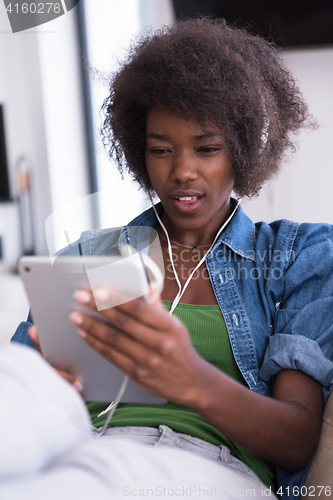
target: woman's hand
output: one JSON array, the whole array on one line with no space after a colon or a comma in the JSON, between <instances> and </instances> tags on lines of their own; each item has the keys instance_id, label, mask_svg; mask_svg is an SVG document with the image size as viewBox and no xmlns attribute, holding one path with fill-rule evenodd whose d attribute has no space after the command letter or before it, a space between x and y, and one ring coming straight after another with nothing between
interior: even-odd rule
<instances>
[{"instance_id":1,"label":"woman's hand","mask_svg":"<svg viewBox=\"0 0 333 500\"><path fill-rule=\"evenodd\" d=\"M73 311L70 315L69 320L79 327L78 333L90 346L123 371L140 386L152 394L180 404L188 405L194 396L197 378L204 378L205 371L213 367L200 357L192 345L189 334L185 326L176 317L168 315L159 298L152 306L141 299L136 299L117 306L100 311L101 322L77 311ZM95 302L91 292L84 290L77 292L75 297L78 302L96 311ZM114 292L102 289L95 294L96 300L108 303Z\"/></svg>"},{"instance_id":2,"label":"woman's hand","mask_svg":"<svg viewBox=\"0 0 333 500\"><path fill-rule=\"evenodd\" d=\"M137 299L99 312L102 321L95 320L77 311L71 313L70 320L79 327L78 334L94 349L125 372L139 385L152 394L186 406L198 414L232 441L255 454L272 461L289 471L298 471L307 464L316 447L320 430L322 410L322 386L310 377L297 370L283 370L276 376L274 398L264 396L237 382L199 356L192 345L187 328L174 316L170 316L158 299L153 306ZM92 309L97 309L91 292L81 291L75 295L78 301ZM101 289L98 299L107 302L111 293Z\"/></svg>"},{"instance_id":3,"label":"woman's hand","mask_svg":"<svg viewBox=\"0 0 333 500\"><path fill-rule=\"evenodd\" d=\"M53 367L62 378L64 379L71 385L79 392L81 392L83 388L82 383L72 374L63 370L58 369L55 367ZM38 334L36 326L31 326L28 330L28 334L33 342L37 351L42 355L41 347L40 346Z\"/></svg>"}]
</instances>

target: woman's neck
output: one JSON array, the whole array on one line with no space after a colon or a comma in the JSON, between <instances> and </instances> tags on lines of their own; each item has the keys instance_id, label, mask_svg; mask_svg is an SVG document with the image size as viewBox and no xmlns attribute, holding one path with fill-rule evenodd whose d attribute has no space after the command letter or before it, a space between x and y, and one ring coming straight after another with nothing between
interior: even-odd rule
<instances>
[{"instance_id":1,"label":"woman's neck","mask_svg":"<svg viewBox=\"0 0 333 500\"><path fill-rule=\"evenodd\" d=\"M164 225L167 230L170 241L179 245L180 246L188 248L200 248L209 247L212 243L218 231L231 214L234 209L233 203L229 203L228 208L224 217L217 216L209 221L209 223L201 227L179 227L175 225L166 212L164 212L161 219ZM165 235L163 229L159 226L159 233L164 239Z\"/></svg>"}]
</instances>

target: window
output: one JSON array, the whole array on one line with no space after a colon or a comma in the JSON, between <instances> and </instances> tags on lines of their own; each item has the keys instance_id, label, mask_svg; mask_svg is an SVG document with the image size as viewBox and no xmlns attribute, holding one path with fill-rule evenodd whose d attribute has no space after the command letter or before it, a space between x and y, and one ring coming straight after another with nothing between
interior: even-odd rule
<instances>
[{"instance_id":1,"label":"window","mask_svg":"<svg viewBox=\"0 0 333 500\"><path fill-rule=\"evenodd\" d=\"M99 192L99 196L94 196L100 227L108 227L124 225L150 205L149 201L143 191L134 183L129 175L125 175L123 181L116 167L108 158L107 154L103 147L99 133L102 120L100 109L104 99L108 95L107 76L117 68L118 61L125 56L127 48L132 37L140 33L141 29L156 28L173 21L173 13L170 0L125 0L121 2L110 0L82 0L78 6L84 11L83 19L84 25L82 30L85 34L86 55L91 69L89 73L89 86L85 85L85 92L89 92L90 108L92 137L95 153L94 160L96 170L94 190Z\"/></svg>"}]
</instances>

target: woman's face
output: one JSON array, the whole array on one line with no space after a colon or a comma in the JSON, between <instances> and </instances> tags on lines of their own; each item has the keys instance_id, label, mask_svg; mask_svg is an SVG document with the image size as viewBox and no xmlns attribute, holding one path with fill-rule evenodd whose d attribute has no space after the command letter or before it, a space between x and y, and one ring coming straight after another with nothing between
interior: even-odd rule
<instances>
[{"instance_id":1,"label":"woman's face","mask_svg":"<svg viewBox=\"0 0 333 500\"><path fill-rule=\"evenodd\" d=\"M230 214L230 196L234 183L234 178L228 153L223 134L213 126L203 126L192 120L184 120L161 108L152 108L147 115L145 157L146 166L151 183L162 203L165 210L165 216L178 228L186 230L197 229L205 227L216 231Z\"/></svg>"}]
</instances>

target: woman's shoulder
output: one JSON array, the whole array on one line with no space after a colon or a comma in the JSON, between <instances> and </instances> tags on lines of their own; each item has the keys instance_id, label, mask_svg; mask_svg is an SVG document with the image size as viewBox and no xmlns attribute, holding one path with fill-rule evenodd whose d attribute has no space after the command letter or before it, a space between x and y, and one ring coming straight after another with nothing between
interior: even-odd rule
<instances>
[{"instance_id":1,"label":"woman's shoulder","mask_svg":"<svg viewBox=\"0 0 333 500\"><path fill-rule=\"evenodd\" d=\"M333 262L333 225L326 223L318 223L298 222L285 219L278 220L268 223L263 221L253 222L243 211L240 205L234 219L226 230L223 241L233 248L241 249L244 254L252 255L254 260L258 252L261 256L266 253L270 255L272 251L285 257L281 260L288 260L284 263L288 265L289 256L293 256L293 261L301 253L311 253L319 255L323 249L330 255Z\"/></svg>"},{"instance_id":2,"label":"woman's shoulder","mask_svg":"<svg viewBox=\"0 0 333 500\"><path fill-rule=\"evenodd\" d=\"M285 219L280 219L270 223L258 222L254 224L256 241L263 242L275 248L282 247L286 249L293 250L296 254L302 251L308 250L312 248L317 251L323 246L333 254L333 225L328 223L319 223L297 222Z\"/></svg>"}]
</instances>

